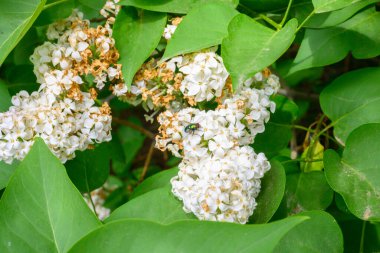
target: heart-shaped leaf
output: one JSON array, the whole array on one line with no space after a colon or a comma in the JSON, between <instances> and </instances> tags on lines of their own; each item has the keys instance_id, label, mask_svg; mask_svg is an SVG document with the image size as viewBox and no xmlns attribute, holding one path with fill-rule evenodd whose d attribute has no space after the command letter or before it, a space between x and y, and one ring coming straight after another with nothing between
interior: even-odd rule
<instances>
[{"instance_id":1,"label":"heart-shaped leaf","mask_svg":"<svg viewBox=\"0 0 380 253\"><path fill-rule=\"evenodd\" d=\"M341 194L346 203L348 208L354 215L363 220L380 221L380 139L380 124L367 124L355 129L349 136L346 143L346 147L341 158L334 150L327 150L324 155L325 171L327 181L334 190Z\"/></svg>"},{"instance_id":2,"label":"heart-shaped leaf","mask_svg":"<svg viewBox=\"0 0 380 253\"><path fill-rule=\"evenodd\" d=\"M105 253L109 252L116 253L120 252L127 253L131 252L142 253L192 252L259 252L263 253L272 251L282 237L291 229L304 221L307 217L291 217L280 221L268 224L260 225L244 225L228 223L200 221L195 220L189 221L181 221L166 225L156 223L142 220L127 220L112 222L107 224L103 227L91 233L75 245L69 252L72 253L101 252Z\"/></svg>"},{"instance_id":3,"label":"heart-shaped leaf","mask_svg":"<svg viewBox=\"0 0 380 253\"><path fill-rule=\"evenodd\" d=\"M41 139L36 139L32 149L16 170L7 187L0 202L0 252L66 252L79 239L101 225L99 221L87 206L79 192L70 181L62 164L51 152Z\"/></svg>"},{"instance_id":4,"label":"heart-shaped leaf","mask_svg":"<svg viewBox=\"0 0 380 253\"><path fill-rule=\"evenodd\" d=\"M228 32L227 30L228 25L232 18L238 14L238 13L232 6L225 3L211 2L212 3L200 4L195 7L187 14L179 25L169 42L166 48L163 58L164 59L170 58L177 55L196 51L202 49L221 44L223 38L227 36Z\"/></svg>"},{"instance_id":5,"label":"heart-shaped leaf","mask_svg":"<svg viewBox=\"0 0 380 253\"><path fill-rule=\"evenodd\" d=\"M380 13L373 8L365 11L361 12L345 22L341 24L328 29L307 29L302 42L300 48L294 61L294 64L290 71L292 73L304 69L323 66L335 63L345 58L350 51L354 57L358 59L372 58L380 54L380 39L378 35L378 28L380 25Z\"/></svg>"},{"instance_id":6,"label":"heart-shaped leaf","mask_svg":"<svg viewBox=\"0 0 380 253\"><path fill-rule=\"evenodd\" d=\"M47 0L21 0L16 2L10 1L0 1L0 20L2 20L0 23L0 65L3 63L5 59L12 50L27 32L43 9L43 8Z\"/></svg>"},{"instance_id":7,"label":"heart-shaped leaf","mask_svg":"<svg viewBox=\"0 0 380 253\"><path fill-rule=\"evenodd\" d=\"M120 62L122 65L122 71L124 80L126 85L130 87L135 74L144 62L151 54L159 43L166 24L166 14L144 10L138 10L133 7L126 7L121 9L116 19L113 29L113 36L120 54L119 64Z\"/></svg>"},{"instance_id":8,"label":"heart-shaped leaf","mask_svg":"<svg viewBox=\"0 0 380 253\"><path fill-rule=\"evenodd\" d=\"M256 73L275 62L289 47L294 40L297 27L297 20L295 19L290 20L281 30L275 31L259 23L253 19L243 14L239 14L233 18L228 28L228 36L222 41L222 55L224 63L232 78L234 88L236 89L238 86Z\"/></svg>"},{"instance_id":9,"label":"heart-shaped leaf","mask_svg":"<svg viewBox=\"0 0 380 253\"><path fill-rule=\"evenodd\" d=\"M330 214L322 211L311 211L307 212L304 212L298 215L311 217L306 221L289 231L281 240L274 251L280 253L294 253L315 252L326 253L324 252L338 253L343 252L343 236L338 224Z\"/></svg>"},{"instance_id":10,"label":"heart-shaped leaf","mask_svg":"<svg viewBox=\"0 0 380 253\"><path fill-rule=\"evenodd\" d=\"M312 0L315 10L316 13L328 12L340 9L350 5L358 2L362 0Z\"/></svg>"},{"instance_id":11,"label":"heart-shaped leaf","mask_svg":"<svg viewBox=\"0 0 380 253\"><path fill-rule=\"evenodd\" d=\"M328 86L323 91L320 96L320 102L322 110L334 124L334 132L335 136L341 143L345 143L347 137L353 130L361 125L369 123L380 123L380 115L378 111L380 107L380 68L365 68L344 74L335 80Z\"/></svg>"}]
</instances>

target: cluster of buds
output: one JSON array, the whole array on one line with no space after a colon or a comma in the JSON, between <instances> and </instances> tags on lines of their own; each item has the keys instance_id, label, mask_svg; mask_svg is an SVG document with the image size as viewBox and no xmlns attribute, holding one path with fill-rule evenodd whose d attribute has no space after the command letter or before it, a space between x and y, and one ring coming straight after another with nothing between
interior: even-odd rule
<instances>
[{"instance_id":1,"label":"cluster of buds","mask_svg":"<svg viewBox=\"0 0 380 253\"><path fill-rule=\"evenodd\" d=\"M8 111L0 114L0 159L10 164L15 159L23 159L30 149L36 137L41 137L52 151L63 163L75 157L75 151L92 148L95 144L111 140L111 110L107 103L100 103L97 99L97 93L107 85L111 87L116 87L123 82L120 71L121 67L117 62L119 56L113 39L111 26L115 20L110 15L105 26L91 27L89 21L83 19L83 14L74 9L71 16L49 26L47 30L48 41L36 48L30 59L34 65L34 72L40 85L39 90L30 94L25 91L21 91L12 98L12 105ZM118 12L118 7L114 3L108 2L102 10L103 14Z\"/></svg>"}]
</instances>

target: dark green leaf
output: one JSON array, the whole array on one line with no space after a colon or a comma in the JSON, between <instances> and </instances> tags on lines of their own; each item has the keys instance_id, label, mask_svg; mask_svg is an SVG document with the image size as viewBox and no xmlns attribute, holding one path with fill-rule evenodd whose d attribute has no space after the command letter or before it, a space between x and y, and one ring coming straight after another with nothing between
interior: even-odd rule
<instances>
[{"instance_id":1,"label":"dark green leaf","mask_svg":"<svg viewBox=\"0 0 380 253\"><path fill-rule=\"evenodd\" d=\"M322 110L334 124L334 132L335 136L341 143L345 143L348 136L353 130L361 125L369 123L380 123L380 114L378 113L380 106L380 68L366 68L347 73L334 80L328 87L324 89L320 96L320 102Z\"/></svg>"},{"instance_id":2,"label":"dark green leaf","mask_svg":"<svg viewBox=\"0 0 380 253\"><path fill-rule=\"evenodd\" d=\"M307 29L303 40L290 72L293 73L303 69L323 66L335 63L345 58L350 51L354 57L358 59L362 59L374 57L380 54L380 38L378 35L378 28L380 25L380 14L374 9L368 9L368 10L361 12L345 22L337 26L327 29Z\"/></svg>"},{"instance_id":3,"label":"dark green leaf","mask_svg":"<svg viewBox=\"0 0 380 253\"><path fill-rule=\"evenodd\" d=\"M152 11L173 13L184 14L188 13L193 6L197 4L210 2L207 0L153 0L155 1L149 0L123 0L118 4L128 6L132 6ZM238 0L212 0L215 2L227 3L234 7L236 7L238 3Z\"/></svg>"},{"instance_id":4,"label":"dark green leaf","mask_svg":"<svg viewBox=\"0 0 380 253\"><path fill-rule=\"evenodd\" d=\"M346 143L346 147L341 158L334 150L326 150L324 159L326 177L331 187L343 197L349 210L357 217L364 220L380 221L380 141L380 124L367 124L355 129L349 136Z\"/></svg>"},{"instance_id":5,"label":"dark green leaf","mask_svg":"<svg viewBox=\"0 0 380 253\"><path fill-rule=\"evenodd\" d=\"M221 44L223 38L227 36L228 32L227 29L229 23L234 16L239 13L230 5L223 3L212 2L212 3L201 4L191 10L184 18L176 30L173 36L168 43L167 47L164 54L163 59L170 58L177 55L196 51L216 45Z\"/></svg>"},{"instance_id":6,"label":"dark green leaf","mask_svg":"<svg viewBox=\"0 0 380 253\"><path fill-rule=\"evenodd\" d=\"M78 0L78 2L86 6L96 10L99 11L100 11L101 8L105 5L106 1L107 0Z\"/></svg>"},{"instance_id":7,"label":"dark green leaf","mask_svg":"<svg viewBox=\"0 0 380 253\"><path fill-rule=\"evenodd\" d=\"M193 220L191 221L181 221L166 225L140 220L127 220L112 222L107 224L102 228L91 233L75 245L70 251L70 253L102 252L105 253L109 252L116 253L120 252L127 253L132 252L141 253L191 252L206 252L210 253L217 252L258 252L263 253L272 251L282 237L291 229L298 224L302 223L307 218L303 217L291 217L278 222L262 225L243 225L228 223L210 222Z\"/></svg>"},{"instance_id":8,"label":"dark green leaf","mask_svg":"<svg viewBox=\"0 0 380 253\"><path fill-rule=\"evenodd\" d=\"M255 223L265 223L269 221L272 217L278 208L280 204L284 194L286 182L286 177L284 169L281 164L281 163L275 160L271 160L271 167L270 171L266 173L261 183L261 190L259 195L256 200L257 206L253 214L250 219L250 222Z\"/></svg>"},{"instance_id":9,"label":"dark green leaf","mask_svg":"<svg viewBox=\"0 0 380 253\"><path fill-rule=\"evenodd\" d=\"M311 217L310 219L297 226L288 232L281 240L274 251L280 253L291 253L318 252L323 253L327 252L332 253L338 253L343 252L343 238L342 233L335 219L328 213L320 211L311 211L307 212L304 212L298 215Z\"/></svg>"},{"instance_id":10,"label":"dark green leaf","mask_svg":"<svg viewBox=\"0 0 380 253\"><path fill-rule=\"evenodd\" d=\"M178 174L178 168L174 168L172 169L166 170L156 174L144 180L139 186L135 188L130 198L132 199L137 197L143 194L156 189L168 186L170 186L170 179L176 175Z\"/></svg>"},{"instance_id":11,"label":"dark green leaf","mask_svg":"<svg viewBox=\"0 0 380 253\"><path fill-rule=\"evenodd\" d=\"M0 20L2 20L0 24L0 65L2 64L7 56L22 38L32 25L42 10L47 0L21 0L16 2L3 0L4 1L0 1Z\"/></svg>"},{"instance_id":12,"label":"dark green leaf","mask_svg":"<svg viewBox=\"0 0 380 253\"><path fill-rule=\"evenodd\" d=\"M87 206L82 197L70 181L61 163L50 151L41 139L37 139L30 152L16 170L7 187L0 202L0 252L66 252L78 240L83 236L100 226L100 222Z\"/></svg>"},{"instance_id":13,"label":"dark green leaf","mask_svg":"<svg viewBox=\"0 0 380 253\"><path fill-rule=\"evenodd\" d=\"M266 130L262 133L257 135L254 142L253 146L256 152L264 152L266 156L270 158L278 154L278 152L287 147L292 135L291 134L291 125L292 121L296 119L298 115L298 108L296 104L290 100L283 96L277 96L273 99L276 103L276 112L272 115L270 120L265 126Z\"/></svg>"},{"instance_id":14,"label":"dark green leaf","mask_svg":"<svg viewBox=\"0 0 380 253\"><path fill-rule=\"evenodd\" d=\"M80 152L76 151L76 158L67 162L66 164L67 172L69 176L72 181L81 192L86 193L98 188L104 184L107 179L109 174L110 164L110 151L108 143L103 143L98 147L93 150L87 150Z\"/></svg>"},{"instance_id":15,"label":"dark green leaf","mask_svg":"<svg viewBox=\"0 0 380 253\"><path fill-rule=\"evenodd\" d=\"M286 203L286 207L288 215L296 214L303 211L314 210L323 210L327 208L331 203L333 199L333 192L326 180L324 173L320 171L313 171L315 172L303 173L295 173L287 175L286 181L287 181L284 200Z\"/></svg>"},{"instance_id":16,"label":"dark green leaf","mask_svg":"<svg viewBox=\"0 0 380 253\"><path fill-rule=\"evenodd\" d=\"M233 85L235 89L249 78L274 62L286 51L293 41L295 37L295 32L297 28L297 20L295 19L290 20L281 30L275 31L257 22L253 19L243 14L239 14L232 19L228 29L228 36L222 41L222 56L226 67L232 77Z\"/></svg>"},{"instance_id":17,"label":"dark green leaf","mask_svg":"<svg viewBox=\"0 0 380 253\"><path fill-rule=\"evenodd\" d=\"M130 87L135 74L144 62L151 54L159 43L166 24L166 14L162 13L148 11L138 10L133 7L125 7L127 8L122 8L117 16L113 29L113 36L116 42L116 46L119 50L120 56L119 62L122 66L123 77L126 85Z\"/></svg>"},{"instance_id":18,"label":"dark green leaf","mask_svg":"<svg viewBox=\"0 0 380 253\"><path fill-rule=\"evenodd\" d=\"M8 90L7 85L3 80L0 80L0 112L4 112L7 111L12 104L11 103L11 97Z\"/></svg>"}]
</instances>

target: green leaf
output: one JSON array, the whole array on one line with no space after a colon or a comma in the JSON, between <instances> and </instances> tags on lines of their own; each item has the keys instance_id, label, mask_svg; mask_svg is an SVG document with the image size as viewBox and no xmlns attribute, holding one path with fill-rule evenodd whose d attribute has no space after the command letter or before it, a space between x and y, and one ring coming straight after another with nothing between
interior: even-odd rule
<instances>
[{"instance_id":1,"label":"green leaf","mask_svg":"<svg viewBox=\"0 0 380 253\"><path fill-rule=\"evenodd\" d=\"M284 13L287 6L289 1L287 0L240 0L240 5L242 5L252 10L260 12L274 11L276 10L278 11L283 9ZM299 2L301 2L304 0L297 0L293 1L293 6ZM246 8L242 8L243 11Z\"/></svg>"},{"instance_id":2,"label":"green leaf","mask_svg":"<svg viewBox=\"0 0 380 253\"><path fill-rule=\"evenodd\" d=\"M351 17L360 10L369 5L380 1L378 0L364 0L357 2L339 10L317 14L313 16L309 19L305 25L305 27L314 28L320 28L331 27L340 24L345 21L349 18ZM300 6L300 8L305 8L304 6Z\"/></svg>"},{"instance_id":3,"label":"green leaf","mask_svg":"<svg viewBox=\"0 0 380 253\"><path fill-rule=\"evenodd\" d=\"M271 167L270 171L266 173L261 183L261 190L259 195L256 200L257 206L253 214L250 218L250 222L255 223L265 223L269 221L272 217L280 205L282 199L284 194L286 182L286 177L284 169L280 162L272 159L271 163Z\"/></svg>"},{"instance_id":4,"label":"green leaf","mask_svg":"<svg viewBox=\"0 0 380 253\"><path fill-rule=\"evenodd\" d=\"M67 172L69 176L72 181L81 192L87 193L102 186L105 182L109 176L110 164L110 160L109 143L103 143L98 147L93 150L87 150L80 152L76 151L76 158L67 162L66 164Z\"/></svg>"},{"instance_id":5,"label":"green leaf","mask_svg":"<svg viewBox=\"0 0 380 253\"><path fill-rule=\"evenodd\" d=\"M344 8L345 7L358 2L362 0L312 0L315 10L316 13L328 12Z\"/></svg>"},{"instance_id":6,"label":"green leaf","mask_svg":"<svg viewBox=\"0 0 380 253\"><path fill-rule=\"evenodd\" d=\"M212 3L201 4L194 8L187 14L179 25L168 44L163 57L164 60L177 55L196 51L220 44L221 44L223 38L227 36L228 32L227 30L228 25L232 18L238 14L238 13L232 6L225 3L211 2Z\"/></svg>"},{"instance_id":7,"label":"green leaf","mask_svg":"<svg viewBox=\"0 0 380 253\"><path fill-rule=\"evenodd\" d=\"M7 187L0 202L0 252L65 252L78 240L82 237L100 226L100 222L87 206L82 197L70 181L61 162L53 155L43 141L44 140L38 138L27 156L16 170Z\"/></svg>"},{"instance_id":8,"label":"green leaf","mask_svg":"<svg viewBox=\"0 0 380 253\"><path fill-rule=\"evenodd\" d=\"M19 163L17 161L13 161L13 163L11 164L6 164L5 162L1 161L0 162L0 190L6 187L10 179L17 167Z\"/></svg>"},{"instance_id":9,"label":"green leaf","mask_svg":"<svg viewBox=\"0 0 380 253\"><path fill-rule=\"evenodd\" d=\"M2 64L7 56L17 44L29 29L40 13L43 9L43 8L47 0L21 0L16 2L3 0L4 1L0 1L0 20L3 20L0 24L0 65Z\"/></svg>"},{"instance_id":10,"label":"green leaf","mask_svg":"<svg viewBox=\"0 0 380 253\"><path fill-rule=\"evenodd\" d=\"M342 196L346 203L348 208L354 215L363 220L380 221L380 141L380 124L368 124L360 127L353 131L349 136L346 143L346 147L341 158L334 150L326 150L324 159L326 177L331 187Z\"/></svg>"},{"instance_id":11,"label":"green leaf","mask_svg":"<svg viewBox=\"0 0 380 253\"><path fill-rule=\"evenodd\" d=\"M145 253L189 252L207 252L211 253L216 252L271 252L281 238L291 229L298 224L302 223L307 217L291 217L278 222L262 225L244 225L228 223L199 221L195 220L187 221L181 221L166 225L161 225L157 223L141 220L126 220L108 223L103 227L91 233L75 245L69 252L72 253L101 252L126 253L130 252Z\"/></svg>"},{"instance_id":12,"label":"green leaf","mask_svg":"<svg viewBox=\"0 0 380 253\"><path fill-rule=\"evenodd\" d=\"M342 233L335 219L328 213L320 211L311 211L307 212L304 212L298 215L311 217L310 219L305 221L288 232L281 240L274 251L280 253L291 253L318 252L323 253L327 252L332 253L338 253L343 252L343 238Z\"/></svg>"},{"instance_id":13,"label":"green leaf","mask_svg":"<svg viewBox=\"0 0 380 253\"><path fill-rule=\"evenodd\" d=\"M0 80L0 112L4 112L8 111L9 107L12 105L11 102L11 97L8 90L7 85L3 80Z\"/></svg>"},{"instance_id":14,"label":"green leaf","mask_svg":"<svg viewBox=\"0 0 380 253\"><path fill-rule=\"evenodd\" d=\"M286 204L287 214L290 215L298 213L302 211L315 210L323 210L327 208L331 203L333 199L333 192L326 180L324 173L320 171L313 171L315 172L303 173L295 173L287 175L286 181L287 181L284 200Z\"/></svg>"},{"instance_id":15,"label":"green leaf","mask_svg":"<svg viewBox=\"0 0 380 253\"><path fill-rule=\"evenodd\" d=\"M133 80L135 74L144 62L151 54L159 43L165 27L167 18L166 14L162 13L154 12L143 10L138 10L132 7L125 7L127 8L122 8L117 16L113 29L113 36L120 54L119 62L122 66L123 77L126 85L129 87Z\"/></svg>"},{"instance_id":16,"label":"green leaf","mask_svg":"<svg viewBox=\"0 0 380 253\"><path fill-rule=\"evenodd\" d=\"M365 222L364 236L363 251L361 252L380 252L380 223L372 223L364 221L357 219L349 220L339 221L339 224L342 230L344 238L344 244L345 252L350 253L355 253L360 252L360 247L363 230L363 222Z\"/></svg>"},{"instance_id":17,"label":"green leaf","mask_svg":"<svg viewBox=\"0 0 380 253\"><path fill-rule=\"evenodd\" d=\"M184 14L188 13L193 6L197 4L204 3L208 3L210 0L153 0L155 1L149 0L123 0L118 4L128 6L133 6L137 8L140 8L152 11L161 12L167 12L171 13ZM218 2L230 4L231 6L236 7L238 3L238 0L213 0L214 2Z\"/></svg>"},{"instance_id":18,"label":"green leaf","mask_svg":"<svg viewBox=\"0 0 380 253\"><path fill-rule=\"evenodd\" d=\"M304 69L323 66L335 63L345 58L350 51L354 57L358 59L372 58L380 54L380 38L378 35L378 28L380 25L380 13L373 8L365 11L361 12L345 22L337 26L327 29L307 29L299 50L294 61L294 65L290 71L292 73Z\"/></svg>"},{"instance_id":19,"label":"green leaf","mask_svg":"<svg viewBox=\"0 0 380 253\"><path fill-rule=\"evenodd\" d=\"M126 172L124 171L129 168L131 165L135 157L143 145L146 136L144 135L140 132L132 128L124 126L123 126L118 129L118 130L117 134L124 153L125 160L124 162L124 166L120 166L120 167L121 168L116 171L118 174L122 174ZM125 170L120 170L123 169Z\"/></svg>"},{"instance_id":20,"label":"green leaf","mask_svg":"<svg viewBox=\"0 0 380 253\"><path fill-rule=\"evenodd\" d=\"M335 136L341 143L345 143L348 136L353 130L361 125L369 123L380 123L380 114L377 112L380 107L380 68L365 68L344 74L335 80L323 90L320 96L320 102L322 110L329 118L334 125L334 132Z\"/></svg>"},{"instance_id":21,"label":"green leaf","mask_svg":"<svg viewBox=\"0 0 380 253\"><path fill-rule=\"evenodd\" d=\"M222 55L224 63L232 78L234 88L236 89L238 86L256 73L275 62L289 47L294 40L297 27L297 20L295 19L290 20L281 30L275 31L257 22L253 19L243 14L239 14L233 18L228 28L228 36L222 41Z\"/></svg>"},{"instance_id":22,"label":"green leaf","mask_svg":"<svg viewBox=\"0 0 380 253\"><path fill-rule=\"evenodd\" d=\"M78 0L78 2L86 6L96 10L98 11L105 5L106 1L107 0L95 0L97 1L91 0Z\"/></svg>"},{"instance_id":23,"label":"green leaf","mask_svg":"<svg viewBox=\"0 0 380 253\"><path fill-rule=\"evenodd\" d=\"M174 168L172 169L166 170L156 174L144 180L139 186L135 188L130 198L131 199L135 198L143 194L156 189L168 186L170 186L170 179L177 175L178 173L178 168Z\"/></svg>"},{"instance_id":24,"label":"green leaf","mask_svg":"<svg viewBox=\"0 0 380 253\"><path fill-rule=\"evenodd\" d=\"M185 213L183 209L183 203L179 200L174 197L170 190L169 184L167 187L158 188L131 200L125 204L116 209L105 222L107 223L112 221L129 218L134 218L147 220L156 222L164 224L168 224L176 221L190 219L195 219L195 215Z\"/></svg>"},{"instance_id":25,"label":"green leaf","mask_svg":"<svg viewBox=\"0 0 380 253\"><path fill-rule=\"evenodd\" d=\"M287 147L291 138L292 134L291 130L292 124L291 126L292 121L296 119L298 115L298 106L293 102L287 98L283 96L277 96L273 99L276 103L276 110L269 121L265 126L265 131L257 135L253 144L253 146L256 152L264 152L267 157L271 158L278 154L282 150Z\"/></svg>"}]
</instances>

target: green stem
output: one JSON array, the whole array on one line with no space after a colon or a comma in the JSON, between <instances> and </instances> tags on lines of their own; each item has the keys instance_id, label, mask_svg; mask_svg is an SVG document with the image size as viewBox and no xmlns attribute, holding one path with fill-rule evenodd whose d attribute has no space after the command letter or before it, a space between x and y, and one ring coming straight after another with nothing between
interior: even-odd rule
<instances>
[{"instance_id":1,"label":"green stem","mask_svg":"<svg viewBox=\"0 0 380 253\"><path fill-rule=\"evenodd\" d=\"M308 163L319 162L323 161L323 159L313 159L315 160L311 159L293 159L291 160L290 160L282 162L284 164L294 162L304 162Z\"/></svg>"},{"instance_id":2,"label":"green stem","mask_svg":"<svg viewBox=\"0 0 380 253\"><path fill-rule=\"evenodd\" d=\"M315 144L318 142L320 135L321 137L320 130L321 126L325 117L325 115L322 115L319 120L315 129L315 132L318 133L314 136L313 137L309 146L309 148L307 154L306 153L307 160L312 160L312 156L314 156L314 152L317 145ZM307 161L304 167L304 170L305 172L308 171L309 164Z\"/></svg>"},{"instance_id":3,"label":"green stem","mask_svg":"<svg viewBox=\"0 0 380 253\"><path fill-rule=\"evenodd\" d=\"M265 15L263 14L259 14L259 18L260 17L265 21L274 27L278 30L282 29L281 28L281 26L271 19Z\"/></svg>"},{"instance_id":4,"label":"green stem","mask_svg":"<svg viewBox=\"0 0 380 253\"><path fill-rule=\"evenodd\" d=\"M98 216L95 205L92 199L91 193L89 190L88 193L87 193L89 197L90 201L91 204L94 212L96 216Z\"/></svg>"},{"instance_id":5,"label":"green stem","mask_svg":"<svg viewBox=\"0 0 380 253\"><path fill-rule=\"evenodd\" d=\"M296 33L300 30L311 17L315 14L315 10L313 10L303 21L298 27L296 31Z\"/></svg>"},{"instance_id":6,"label":"green stem","mask_svg":"<svg viewBox=\"0 0 380 253\"><path fill-rule=\"evenodd\" d=\"M46 4L43 9L44 10L45 10L56 5L69 1L67 0L59 0L61 1L52 2L54 3Z\"/></svg>"},{"instance_id":7,"label":"green stem","mask_svg":"<svg viewBox=\"0 0 380 253\"><path fill-rule=\"evenodd\" d=\"M359 252L362 253L364 252L364 243L365 235L366 223L368 222L364 221L363 222L361 235L360 248Z\"/></svg>"},{"instance_id":8,"label":"green stem","mask_svg":"<svg viewBox=\"0 0 380 253\"><path fill-rule=\"evenodd\" d=\"M292 4L293 0L290 0L287 7L286 11L282 20L280 24L278 25L281 27L283 26L286 21L287 18L290 10L290 8Z\"/></svg>"}]
</instances>

